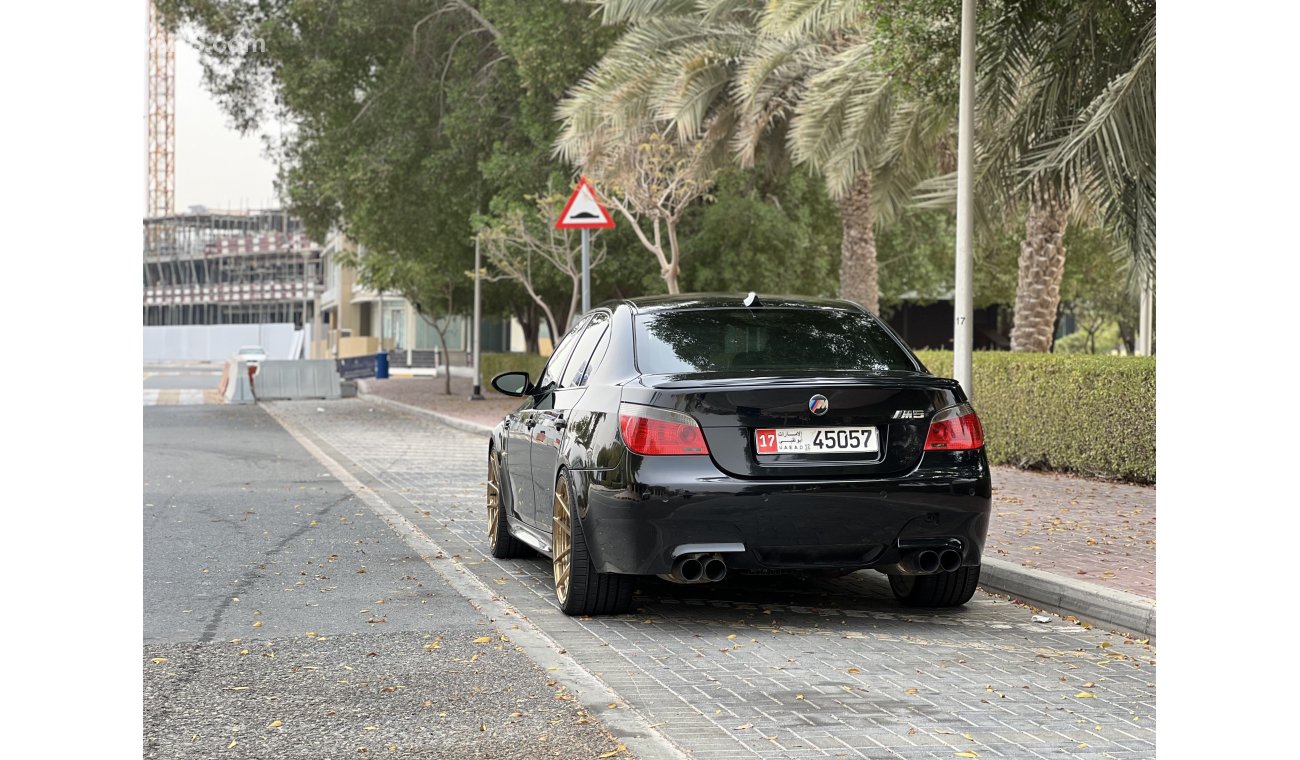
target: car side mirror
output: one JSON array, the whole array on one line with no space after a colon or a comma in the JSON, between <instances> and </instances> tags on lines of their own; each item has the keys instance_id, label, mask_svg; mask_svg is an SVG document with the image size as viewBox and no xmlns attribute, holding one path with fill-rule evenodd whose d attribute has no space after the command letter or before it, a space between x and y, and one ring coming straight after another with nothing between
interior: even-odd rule
<instances>
[{"instance_id":1,"label":"car side mirror","mask_svg":"<svg viewBox=\"0 0 1300 760\"><path fill-rule=\"evenodd\" d=\"M505 395L518 397L529 394L533 389L527 372L507 372L495 376L491 381L492 387Z\"/></svg>"}]
</instances>

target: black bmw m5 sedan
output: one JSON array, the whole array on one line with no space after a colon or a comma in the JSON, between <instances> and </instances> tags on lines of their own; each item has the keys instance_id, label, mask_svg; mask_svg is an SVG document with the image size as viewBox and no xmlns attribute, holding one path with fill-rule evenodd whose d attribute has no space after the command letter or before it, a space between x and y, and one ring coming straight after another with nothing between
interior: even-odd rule
<instances>
[{"instance_id":1,"label":"black bmw m5 sedan","mask_svg":"<svg viewBox=\"0 0 1300 760\"><path fill-rule=\"evenodd\" d=\"M567 614L612 614L629 611L636 576L651 575L686 584L718 582L730 573L877 570L887 574L894 594L903 604L934 607L962 605L975 593L991 507L991 484L980 422L956 380L935 377L883 322L853 302L750 294L649 297L605 304L578 318L536 379L518 371L497 375L491 385L524 401L493 430L488 453L488 541L493 557L550 556L558 604Z\"/></svg>"}]
</instances>

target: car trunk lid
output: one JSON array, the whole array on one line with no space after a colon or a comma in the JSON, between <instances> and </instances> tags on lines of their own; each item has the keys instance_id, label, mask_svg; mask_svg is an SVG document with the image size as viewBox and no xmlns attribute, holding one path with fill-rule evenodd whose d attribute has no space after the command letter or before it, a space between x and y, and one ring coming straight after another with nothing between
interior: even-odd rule
<instances>
[{"instance_id":1,"label":"car trunk lid","mask_svg":"<svg viewBox=\"0 0 1300 760\"><path fill-rule=\"evenodd\" d=\"M693 416L701 427L712 458L725 473L742 478L848 479L896 477L915 469L921 458L931 416L941 409L959 402L957 382L918 372L896 370L875 372L853 371L785 372L778 376L752 372L719 372L667 375L647 375L625 389L624 401L679 410ZM832 436L842 431L838 447L834 441L807 450L773 452L756 436L777 433L786 441L817 439L813 429L833 429ZM847 443L856 443L871 436L876 437L876 451L838 451ZM824 403L812 404L814 397L824 397ZM823 408L821 414L814 414L813 407Z\"/></svg>"}]
</instances>

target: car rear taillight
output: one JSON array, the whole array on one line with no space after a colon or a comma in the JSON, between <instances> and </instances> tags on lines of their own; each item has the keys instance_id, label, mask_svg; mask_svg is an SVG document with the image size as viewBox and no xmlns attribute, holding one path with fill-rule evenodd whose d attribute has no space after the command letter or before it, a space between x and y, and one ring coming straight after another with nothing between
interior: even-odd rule
<instances>
[{"instance_id":1,"label":"car rear taillight","mask_svg":"<svg viewBox=\"0 0 1300 760\"><path fill-rule=\"evenodd\" d=\"M949 408L938 413L931 422L925 445L925 450L957 451L978 449L983 445L984 436L980 420L970 405L964 403Z\"/></svg>"},{"instance_id":2,"label":"car rear taillight","mask_svg":"<svg viewBox=\"0 0 1300 760\"><path fill-rule=\"evenodd\" d=\"M631 404L622 404L619 411L620 427L623 439L628 449L637 454L646 455L708 455L708 447L697 422L689 415L669 410Z\"/></svg>"}]
</instances>

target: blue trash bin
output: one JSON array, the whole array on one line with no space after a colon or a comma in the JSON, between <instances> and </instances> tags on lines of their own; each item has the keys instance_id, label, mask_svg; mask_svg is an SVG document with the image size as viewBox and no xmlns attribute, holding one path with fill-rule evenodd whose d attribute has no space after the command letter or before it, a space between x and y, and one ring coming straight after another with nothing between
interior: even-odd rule
<instances>
[{"instance_id":1,"label":"blue trash bin","mask_svg":"<svg viewBox=\"0 0 1300 760\"><path fill-rule=\"evenodd\" d=\"M388 354L384 352L379 352L375 358L375 379L389 379L389 359Z\"/></svg>"}]
</instances>

